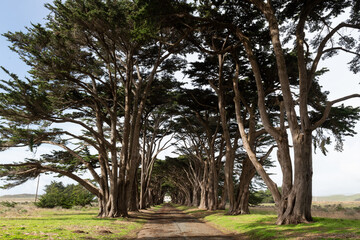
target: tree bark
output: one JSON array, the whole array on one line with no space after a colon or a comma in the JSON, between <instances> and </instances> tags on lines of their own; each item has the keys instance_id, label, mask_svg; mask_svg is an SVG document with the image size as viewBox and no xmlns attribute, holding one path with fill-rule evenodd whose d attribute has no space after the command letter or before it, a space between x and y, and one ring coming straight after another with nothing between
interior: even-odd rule
<instances>
[{"instance_id":1,"label":"tree bark","mask_svg":"<svg viewBox=\"0 0 360 240\"><path fill-rule=\"evenodd\" d=\"M203 167L203 174L202 179L200 182L200 192L201 190L200 199L200 203L198 206L199 209L207 209L208 197L208 186L207 184L209 175L208 172L208 160L205 160Z\"/></svg>"},{"instance_id":2,"label":"tree bark","mask_svg":"<svg viewBox=\"0 0 360 240\"><path fill-rule=\"evenodd\" d=\"M249 189L251 181L254 176L256 172L256 171L248 157L247 157L243 160L242 167L242 171L240 176L239 189L236 204L236 209L233 213L240 214L250 214L249 205L249 199L250 193Z\"/></svg>"},{"instance_id":3,"label":"tree bark","mask_svg":"<svg viewBox=\"0 0 360 240\"><path fill-rule=\"evenodd\" d=\"M227 201L227 197L228 195L227 191L226 182L225 182L223 187L222 189L222 193L221 200L219 204L218 209L225 210L226 205Z\"/></svg>"},{"instance_id":4,"label":"tree bark","mask_svg":"<svg viewBox=\"0 0 360 240\"><path fill-rule=\"evenodd\" d=\"M311 212L312 190L312 176L313 172L312 165L312 137L311 133L299 135L298 141L294 142L295 168L294 185L288 197L282 201L284 205L279 213L277 224L296 224L304 222L311 222L312 220Z\"/></svg>"}]
</instances>

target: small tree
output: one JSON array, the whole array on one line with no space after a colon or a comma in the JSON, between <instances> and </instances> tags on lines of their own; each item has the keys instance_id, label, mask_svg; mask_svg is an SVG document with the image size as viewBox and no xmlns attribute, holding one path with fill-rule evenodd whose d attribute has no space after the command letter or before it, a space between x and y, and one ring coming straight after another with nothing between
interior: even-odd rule
<instances>
[{"instance_id":1,"label":"small tree","mask_svg":"<svg viewBox=\"0 0 360 240\"><path fill-rule=\"evenodd\" d=\"M58 206L68 209L76 205L84 206L90 204L93 199L94 199L94 195L80 185L76 185L72 184L64 186L62 182L58 182L52 181L50 185L46 185L45 190L45 194L41 196L39 202L35 203L37 207L46 208L52 208Z\"/></svg>"}]
</instances>

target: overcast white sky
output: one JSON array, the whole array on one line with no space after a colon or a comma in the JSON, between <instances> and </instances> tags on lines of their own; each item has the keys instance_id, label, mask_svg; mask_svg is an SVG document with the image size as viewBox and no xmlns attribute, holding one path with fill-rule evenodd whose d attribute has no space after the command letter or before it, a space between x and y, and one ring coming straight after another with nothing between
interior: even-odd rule
<instances>
[{"instance_id":1,"label":"overcast white sky","mask_svg":"<svg viewBox=\"0 0 360 240\"><path fill-rule=\"evenodd\" d=\"M344 151L340 153L333 151L333 147L329 147L329 152L327 156L318 153L313 156L314 175L313 176L313 196L320 196L338 194L353 194L360 193L360 134L352 138L346 138L344 147ZM0 0L0 34L4 33L8 31L18 31L23 30L32 23L41 23L49 12L43 5L47 2L51 2L46 0ZM352 93L360 93L360 75L353 75L348 69L346 63L350 60L350 56L340 55L321 64L331 70L323 76L321 82L325 89L330 91L329 101ZM25 77L27 69L26 66L19 60L17 55L8 49L9 44L2 35L0 38L0 65L15 73L20 77ZM38 150L37 154L31 153L25 148L0 152L0 162L20 161L26 157L31 158L35 157L50 150L47 146ZM24 193L35 193L36 185L36 181L30 181L21 186L8 190L4 190L0 189L0 195ZM50 175L42 175L40 181L40 194L46 184L49 184L53 177ZM269 171L277 174L271 177L279 184L281 183L281 175L278 167ZM360 106L360 99L352 99L343 103L355 106ZM0 79L9 79L4 73L0 71ZM358 123L355 130L360 133L360 124ZM63 178L61 180L67 183L71 182Z\"/></svg>"}]
</instances>

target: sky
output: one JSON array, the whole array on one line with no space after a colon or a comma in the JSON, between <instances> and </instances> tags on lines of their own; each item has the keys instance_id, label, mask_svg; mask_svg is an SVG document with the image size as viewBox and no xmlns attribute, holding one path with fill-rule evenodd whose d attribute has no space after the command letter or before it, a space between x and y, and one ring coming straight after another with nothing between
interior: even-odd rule
<instances>
[{"instance_id":1,"label":"sky","mask_svg":"<svg viewBox=\"0 0 360 240\"><path fill-rule=\"evenodd\" d=\"M313 196L322 196L338 194L343 194L347 195L360 193L360 134L352 138L348 137L345 139L343 152L335 152L333 146L328 147L329 152L325 157L320 151L313 155ZM50 12L43 6L48 0L0 0L0 34L10 31L24 31L26 26L30 26L31 23L44 23L46 15ZM350 55L342 54L331 59L321 63L320 67L326 67L331 70L323 75L320 82L324 89L330 91L329 100L333 100L343 96L356 93L360 93L360 74L356 75L352 74L348 69L346 63L350 61ZM0 65L6 68L11 72L15 73L21 78L25 77L28 70L27 66L20 60L16 54L9 50L9 44L3 36L0 36ZM0 162L5 162L20 161L25 158L34 158L53 149L45 146L40 148L34 153L27 148L8 150L0 153ZM35 194L37 181L33 180L12 189L6 190L0 189L0 196L9 194L30 193ZM53 180L62 181L65 183L74 183L66 178L54 178L53 175L41 175L39 189L39 194L43 193L44 186L48 184ZM270 177L280 185L281 179L280 168L276 167L268 171L275 174ZM358 98L343 102L347 105L360 106L360 99ZM8 79L7 75L0 71L0 79ZM356 126L356 131L360 133L360 122ZM161 155L171 155L171 151ZM0 180L0 185L4 184Z\"/></svg>"}]
</instances>

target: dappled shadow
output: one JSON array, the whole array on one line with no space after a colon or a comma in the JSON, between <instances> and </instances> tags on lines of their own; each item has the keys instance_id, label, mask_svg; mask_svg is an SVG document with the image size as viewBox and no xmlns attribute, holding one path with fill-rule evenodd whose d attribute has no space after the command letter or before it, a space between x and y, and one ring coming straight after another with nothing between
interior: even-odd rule
<instances>
[{"instance_id":1,"label":"dappled shadow","mask_svg":"<svg viewBox=\"0 0 360 240\"><path fill-rule=\"evenodd\" d=\"M247 239L360 239L360 235L352 232L346 232L346 227L337 226L337 229L330 228L326 224L322 224L317 218L314 222L309 223L284 225L279 225L281 226L275 224L276 217L266 217L259 220L248 223L240 222L242 223L233 222L233 227L240 229L246 238ZM238 218L242 218L239 214ZM339 219L339 223L343 220ZM230 217L230 215L224 215Z\"/></svg>"},{"instance_id":2,"label":"dappled shadow","mask_svg":"<svg viewBox=\"0 0 360 240\"><path fill-rule=\"evenodd\" d=\"M89 213L83 212L85 213L51 213L52 216L60 216L64 215L65 216L70 215L68 216L74 215L78 216L80 215L95 216L97 215L93 213Z\"/></svg>"},{"instance_id":3,"label":"dappled shadow","mask_svg":"<svg viewBox=\"0 0 360 240\"><path fill-rule=\"evenodd\" d=\"M155 212L151 211L141 212L131 217L141 218L145 218L148 222L139 233L137 239L146 239L150 240L155 239L200 239L198 240L205 239L209 240L224 239L246 239L244 238L238 238L233 235L225 234L218 230L206 224L197 217L188 214L169 205L165 205L163 208Z\"/></svg>"},{"instance_id":4,"label":"dappled shadow","mask_svg":"<svg viewBox=\"0 0 360 240\"><path fill-rule=\"evenodd\" d=\"M222 235L216 236L205 236L201 235L203 236L188 236L184 237L180 236L168 237L151 237L137 238L135 239L150 240L167 240L165 239L180 240L188 239L195 240L224 240L222 239L228 240L243 239L245 238L237 238L233 236L226 236Z\"/></svg>"},{"instance_id":5,"label":"dappled shadow","mask_svg":"<svg viewBox=\"0 0 360 240\"><path fill-rule=\"evenodd\" d=\"M200 240L204 239L208 240L225 239L302 239L321 239L325 238L346 239L360 239L359 233L346 232L346 227L340 226L337 230L331 229L325 224L320 224L316 218L314 223L294 225L287 225L279 226L275 225L276 216L265 216L258 220L253 219L251 222L245 221L238 222L234 219L241 219L241 215L236 216L232 215L224 215L224 210L210 211L195 209L187 209L186 213L172 207L165 207L159 212L148 211L140 213L133 217L147 220L148 222L142 231L144 230L149 232L148 235L144 234L139 234L137 239L149 240L182 239ZM241 229L241 234L237 233L232 233L226 234L202 231L200 229L202 224L206 225L201 219L204 217L220 213L222 217L228 217L231 222L234 229ZM163 229L167 229L167 233L163 233ZM243 216L253 216L251 214Z\"/></svg>"}]
</instances>

